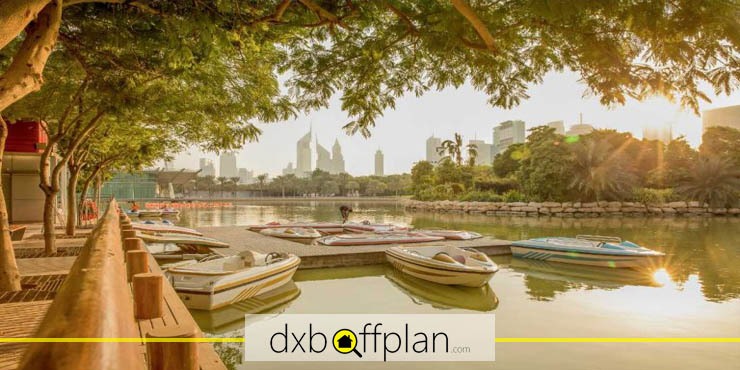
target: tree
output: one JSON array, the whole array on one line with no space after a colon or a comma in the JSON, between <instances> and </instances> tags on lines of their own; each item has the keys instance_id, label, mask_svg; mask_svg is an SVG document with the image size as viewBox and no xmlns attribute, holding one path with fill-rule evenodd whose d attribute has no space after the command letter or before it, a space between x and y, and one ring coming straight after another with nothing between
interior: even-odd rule
<instances>
[{"instance_id":1,"label":"tree","mask_svg":"<svg viewBox=\"0 0 740 370\"><path fill-rule=\"evenodd\" d=\"M418 192L432 185L434 180L434 166L427 161L420 161L415 163L411 170L411 179L413 191L418 194Z\"/></svg>"},{"instance_id":2,"label":"tree","mask_svg":"<svg viewBox=\"0 0 740 370\"><path fill-rule=\"evenodd\" d=\"M690 147L684 136L679 137L670 141L666 147L664 155L664 163L663 167L664 171L663 180L664 186L675 187L684 182L689 178L694 163L698 160L699 154L697 151Z\"/></svg>"},{"instance_id":3,"label":"tree","mask_svg":"<svg viewBox=\"0 0 740 370\"><path fill-rule=\"evenodd\" d=\"M589 140L576 143L572 146L573 156L571 179L568 187L574 189L581 200L616 200L629 193L632 186L632 178L630 173L621 168L621 159L616 155L608 142L602 141Z\"/></svg>"},{"instance_id":4,"label":"tree","mask_svg":"<svg viewBox=\"0 0 740 370\"><path fill-rule=\"evenodd\" d=\"M723 158L727 160L736 167L740 168L740 130L731 127L719 126L707 128L702 137L702 143L699 148L699 151L702 156Z\"/></svg>"},{"instance_id":5,"label":"tree","mask_svg":"<svg viewBox=\"0 0 740 370\"><path fill-rule=\"evenodd\" d=\"M224 188L227 182L228 182L228 178L223 176L219 176L216 180L217 180L220 186L220 190L221 198L223 198L224 194Z\"/></svg>"},{"instance_id":6,"label":"tree","mask_svg":"<svg viewBox=\"0 0 740 370\"><path fill-rule=\"evenodd\" d=\"M525 143L517 143L509 145L502 153L495 154L493 164L493 171L496 176L503 178L513 174L519 169L520 161L528 157L528 153L524 144Z\"/></svg>"},{"instance_id":7,"label":"tree","mask_svg":"<svg viewBox=\"0 0 740 370\"><path fill-rule=\"evenodd\" d=\"M323 183L321 187L321 191L322 195L328 196L335 195L339 193L339 188L338 184L334 181L328 181L324 183Z\"/></svg>"},{"instance_id":8,"label":"tree","mask_svg":"<svg viewBox=\"0 0 740 370\"><path fill-rule=\"evenodd\" d=\"M359 190L360 187L357 181L348 181L347 184L346 189L347 187L348 192L354 193L354 192Z\"/></svg>"},{"instance_id":9,"label":"tree","mask_svg":"<svg viewBox=\"0 0 740 370\"><path fill-rule=\"evenodd\" d=\"M566 198L568 191L567 180L570 176L572 157L563 136L555 133L555 129L545 126L540 126L531 129L525 145L529 154L526 158L521 160L521 164L517 173L517 177L525 194L532 199L547 200L560 200Z\"/></svg>"},{"instance_id":10,"label":"tree","mask_svg":"<svg viewBox=\"0 0 740 370\"><path fill-rule=\"evenodd\" d=\"M478 148L476 144L469 143L466 146L468 158L468 164L470 167L474 167L476 162L476 159L478 155Z\"/></svg>"},{"instance_id":11,"label":"tree","mask_svg":"<svg viewBox=\"0 0 740 370\"><path fill-rule=\"evenodd\" d=\"M463 158L462 155L462 151L464 144L461 135L455 132L453 140L446 140L442 142L440 147L437 148L437 152L441 155L445 155L453 161L457 163L458 165L462 165Z\"/></svg>"},{"instance_id":12,"label":"tree","mask_svg":"<svg viewBox=\"0 0 740 370\"><path fill-rule=\"evenodd\" d=\"M265 183L268 178L268 174L264 173L257 176L257 180L259 184L260 190L260 196L262 196L262 193L264 186Z\"/></svg>"},{"instance_id":13,"label":"tree","mask_svg":"<svg viewBox=\"0 0 740 370\"><path fill-rule=\"evenodd\" d=\"M735 206L740 196L740 168L732 164L727 158L715 157L702 157L696 163L689 175L681 184L677 189L678 193L689 199L707 203L714 207L718 207Z\"/></svg>"}]
</instances>

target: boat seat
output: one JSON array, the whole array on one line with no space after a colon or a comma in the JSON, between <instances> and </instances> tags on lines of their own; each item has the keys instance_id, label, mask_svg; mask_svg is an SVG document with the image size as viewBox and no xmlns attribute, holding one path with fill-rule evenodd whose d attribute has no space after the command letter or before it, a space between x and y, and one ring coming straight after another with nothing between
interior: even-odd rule
<instances>
[{"instance_id":1,"label":"boat seat","mask_svg":"<svg viewBox=\"0 0 740 370\"><path fill-rule=\"evenodd\" d=\"M238 252L238 256L240 256L243 262L243 267L252 267L256 265L255 261L256 262L254 254L250 251L249 250L245 251Z\"/></svg>"},{"instance_id":2,"label":"boat seat","mask_svg":"<svg viewBox=\"0 0 740 370\"><path fill-rule=\"evenodd\" d=\"M464 264L465 259L464 256L457 255L455 256L450 256L448 253L444 252L440 252L436 254L435 254L433 258L433 259L441 262L457 264L456 263ZM461 263L460 258L462 258L462 262Z\"/></svg>"},{"instance_id":3,"label":"boat seat","mask_svg":"<svg viewBox=\"0 0 740 370\"><path fill-rule=\"evenodd\" d=\"M245 261L242 259L233 259L223 263L223 267L222 267L224 271L235 271L243 269L246 265Z\"/></svg>"}]
</instances>

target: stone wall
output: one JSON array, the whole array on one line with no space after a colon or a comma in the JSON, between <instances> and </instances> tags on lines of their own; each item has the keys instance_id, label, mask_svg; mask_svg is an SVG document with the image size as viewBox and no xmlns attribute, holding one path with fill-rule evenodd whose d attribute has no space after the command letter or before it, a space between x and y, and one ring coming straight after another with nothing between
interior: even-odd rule
<instances>
[{"instance_id":1,"label":"stone wall","mask_svg":"<svg viewBox=\"0 0 740 370\"><path fill-rule=\"evenodd\" d=\"M649 205L633 202L609 202L605 201L584 203L580 202L483 202L443 201L426 202L407 199L404 203L406 208L412 210L451 213L462 213L496 215L536 216L577 217L624 216L740 216L740 208L711 208L707 204L694 201L673 202L657 205Z\"/></svg>"}]
</instances>

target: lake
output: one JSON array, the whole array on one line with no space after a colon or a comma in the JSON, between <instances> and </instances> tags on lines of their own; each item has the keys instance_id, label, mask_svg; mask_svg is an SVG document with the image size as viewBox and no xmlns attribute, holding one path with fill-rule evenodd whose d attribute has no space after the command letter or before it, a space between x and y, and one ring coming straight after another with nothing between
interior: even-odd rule
<instances>
[{"instance_id":1,"label":"lake","mask_svg":"<svg viewBox=\"0 0 740 370\"><path fill-rule=\"evenodd\" d=\"M496 336L510 338L547 337L740 337L740 218L689 218L616 218L574 219L488 216L460 214L411 213L395 202L350 202L354 209L350 219L357 221L390 222L415 226L470 230L502 239L514 240L545 236L574 236L578 234L615 235L667 254L666 265L650 274L524 260L503 256L492 258L501 268L486 287L479 289L443 287L401 275L387 265L297 271L293 283L270 295L214 312L194 312L197 321L209 335L235 337L243 335L243 313L461 313L493 311L496 315ZM691 369L727 369L740 363L740 343L548 343L497 343L495 363L364 363L352 364L353 368L392 368L417 369L472 368L522 369L545 368L568 369L682 368ZM184 210L178 224L189 227L245 225L275 221L338 221L340 203L325 201L293 201L238 204L231 208ZM217 344L224 361L238 369L254 368L254 364L239 364L241 356L237 344ZM259 363L261 369L309 369L318 367L318 363ZM345 369L348 363L322 363L321 368Z\"/></svg>"}]
</instances>

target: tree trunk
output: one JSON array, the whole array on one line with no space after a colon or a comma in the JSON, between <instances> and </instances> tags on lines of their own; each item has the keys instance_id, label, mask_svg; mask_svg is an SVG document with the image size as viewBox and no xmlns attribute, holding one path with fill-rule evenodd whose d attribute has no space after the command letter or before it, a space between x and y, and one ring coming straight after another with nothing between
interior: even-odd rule
<instances>
[{"instance_id":1,"label":"tree trunk","mask_svg":"<svg viewBox=\"0 0 740 370\"><path fill-rule=\"evenodd\" d=\"M56 238L55 227L55 203L57 192L51 192L45 193L44 207L43 212L43 221L44 233L43 233L45 245L45 253L48 255L56 254L57 250L55 243Z\"/></svg>"},{"instance_id":2,"label":"tree trunk","mask_svg":"<svg viewBox=\"0 0 740 370\"><path fill-rule=\"evenodd\" d=\"M0 234L0 272L0 291L21 291L20 276L16 263L9 227L9 219L4 194L1 190L0 193ZM5 144L8 134L7 124L1 116L0 118L0 168L2 168L2 162ZM0 177L0 187L2 184Z\"/></svg>"},{"instance_id":3,"label":"tree trunk","mask_svg":"<svg viewBox=\"0 0 740 370\"><path fill-rule=\"evenodd\" d=\"M39 14L35 21L28 24L25 29L26 35L24 40L14 57L10 65L0 78L0 111L32 92L40 89L43 82L42 74L48 58L54 48L61 20L62 9L61 1L54 1L47 4ZM6 1L0 7L0 11L5 10L5 6L16 1ZM0 19L4 22L0 28L5 35L5 19ZM26 10L32 14L31 6ZM12 38L18 35L10 32ZM36 4L35 0L32 4Z\"/></svg>"},{"instance_id":4,"label":"tree trunk","mask_svg":"<svg viewBox=\"0 0 740 370\"><path fill-rule=\"evenodd\" d=\"M0 29L0 49L2 49L23 31L29 23L35 19L40 11L51 1L49 0L3 0L0 4L0 24L4 25Z\"/></svg>"},{"instance_id":5,"label":"tree trunk","mask_svg":"<svg viewBox=\"0 0 740 370\"><path fill-rule=\"evenodd\" d=\"M76 199L76 188L81 166L77 164L73 166L69 166L70 173L67 188L67 210L66 231L66 235L74 236L78 217L77 211L78 211Z\"/></svg>"}]
</instances>

